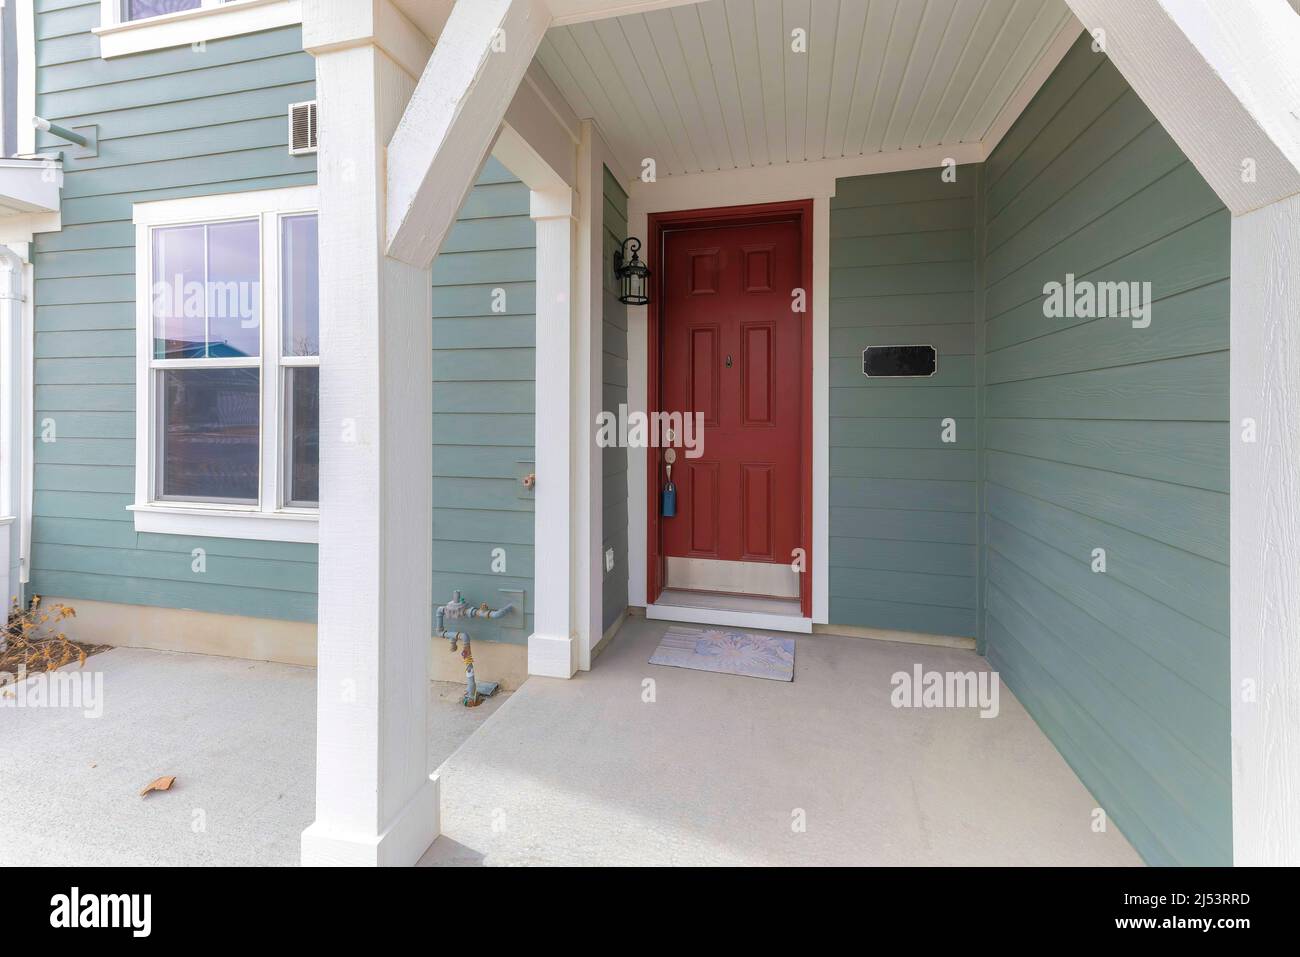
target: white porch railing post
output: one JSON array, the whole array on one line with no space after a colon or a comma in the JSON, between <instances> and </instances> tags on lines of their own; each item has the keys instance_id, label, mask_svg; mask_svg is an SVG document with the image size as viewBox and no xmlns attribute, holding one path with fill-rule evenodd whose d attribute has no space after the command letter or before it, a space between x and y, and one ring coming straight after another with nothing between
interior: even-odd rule
<instances>
[{"instance_id":1,"label":"white porch railing post","mask_svg":"<svg viewBox=\"0 0 1300 957\"><path fill-rule=\"evenodd\" d=\"M337 16L312 19L309 5L303 40L316 56L319 123L321 397L320 402L320 504L316 820L302 835L303 864L409 865L417 861L439 833L437 781L430 778L427 723L432 624L432 351L430 270L385 257L385 147L417 82L410 68L395 63L366 32L374 27ZM338 14L331 3L317 3L318 12ZM362 35L339 37L329 31L350 29Z\"/></svg>"},{"instance_id":2,"label":"white porch railing post","mask_svg":"<svg viewBox=\"0 0 1300 957\"><path fill-rule=\"evenodd\" d=\"M536 223L536 343L535 462L537 481L535 496L534 631L528 642L528 671L533 675L568 678L577 671L574 514L587 503L576 491L575 442L572 410L574 391L577 196L572 189L532 193L531 214Z\"/></svg>"}]
</instances>

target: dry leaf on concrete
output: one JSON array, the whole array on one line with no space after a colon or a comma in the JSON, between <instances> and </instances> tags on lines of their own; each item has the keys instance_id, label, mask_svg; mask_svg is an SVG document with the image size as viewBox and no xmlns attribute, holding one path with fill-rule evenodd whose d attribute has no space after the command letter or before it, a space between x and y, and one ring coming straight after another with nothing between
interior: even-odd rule
<instances>
[{"instance_id":1,"label":"dry leaf on concrete","mask_svg":"<svg viewBox=\"0 0 1300 957\"><path fill-rule=\"evenodd\" d=\"M170 789L175 781L175 776L167 775L157 778L145 787L139 794L143 796L152 791L165 791Z\"/></svg>"}]
</instances>

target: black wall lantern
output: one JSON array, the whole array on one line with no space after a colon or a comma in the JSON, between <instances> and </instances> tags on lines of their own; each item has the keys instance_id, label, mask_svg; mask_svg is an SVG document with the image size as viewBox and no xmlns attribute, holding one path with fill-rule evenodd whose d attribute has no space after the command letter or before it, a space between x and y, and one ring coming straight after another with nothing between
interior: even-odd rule
<instances>
[{"instance_id":1,"label":"black wall lantern","mask_svg":"<svg viewBox=\"0 0 1300 957\"><path fill-rule=\"evenodd\" d=\"M648 283L650 271L637 255L642 242L636 238L627 238L614 253L614 272L621 282L620 302L629 305L644 305L649 302ZM624 251L630 249L631 258L625 261Z\"/></svg>"}]
</instances>

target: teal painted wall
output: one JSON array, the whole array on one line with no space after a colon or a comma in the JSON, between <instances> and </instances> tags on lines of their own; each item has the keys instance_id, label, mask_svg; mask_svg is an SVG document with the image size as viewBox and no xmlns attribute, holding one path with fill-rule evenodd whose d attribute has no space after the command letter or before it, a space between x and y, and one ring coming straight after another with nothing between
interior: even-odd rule
<instances>
[{"instance_id":1,"label":"teal painted wall","mask_svg":"<svg viewBox=\"0 0 1300 957\"><path fill-rule=\"evenodd\" d=\"M986 643L990 660L1126 836L1151 864L1227 864L1231 862L1228 519L1229 509L1229 217L1218 199L1106 58L1092 53L1087 37L1076 45L985 165L985 390ZM1087 280L1150 281L1155 300L1150 328L1135 330L1126 319L1048 319L1043 316L1043 286L1068 272ZM1106 549L1106 573L1091 571L1093 548Z\"/></svg>"},{"instance_id":2,"label":"teal painted wall","mask_svg":"<svg viewBox=\"0 0 1300 957\"><path fill-rule=\"evenodd\" d=\"M519 478L531 470L534 455L535 225L529 215L529 190L493 158L488 160L433 268L434 418L434 603L450 600L452 589L463 588L467 600L498 605L505 599L499 588L525 589L525 629L501 628L491 621L465 622L463 628L475 637L523 643L532 629L534 514L531 494L522 490ZM504 550L505 571L493 572L493 550ZM498 289L504 292L504 311L493 311L493 294Z\"/></svg>"},{"instance_id":3,"label":"teal painted wall","mask_svg":"<svg viewBox=\"0 0 1300 957\"><path fill-rule=\"evenodd\" d=\"M314 61L301 51L300 30L289 28L209 43L201 54L187 47L103 62L91 29L99 23L99 3L36 0L37 113L63 125L99 124L99 156L84 160L66 158L61 232L38 235L33 245L36 359L32 589L39 594L309 621L316 609L316 548L311 545L137 534L126 506L133 502L135 369L134 202L314 183L314 156L290 157L286 149L286 106L314 96ZM191 549L207 550L206 574L191 571ZM40 441L47 421L55 430L56 442ZM37 148L57 148L57 141L41 134Z\"/></svg>"},{"instance_id":4,"label":"teal painted wall","mask_svg":"<svg viewBox=\"0 0 1300 957\"><path fill-rule=\"evenodd\" d=\"M977 587L976 330L975 171L963 166L952 184L930 170L841 179L831 206L829 620L836 624L962 636L975 636ZM867 378L862 372L862 351L870 345L933 344L937 351L937 371L932 378ZM943 419L956 420L956 443L942 442Z\"/></svg>"},{"instance_id":5,"label":"teal painted wall","mask_svg":"<svg viewBox=\"0 0 1300 957\"><path fill-rule=\"evenodd\" d=\"M315 183L315 157L287 154L286 106L314 97L314 61L302 51L298 27L209 42L202 54L185 47L103 62L90 29L98 24L99 3L36 0L38 113L64 125L99 124L99 157L88 160L66 159L62 232L38 235L34 244L36 327L35 475L32 588L37 594L307 621L316 615L316 546L135 533L127 506L134 500L135 244L130 211L134 202ZM517 462L533 458L534 225L528 215L528 190L494 161L488 162L434 268L434 598L440 604L459 586L471 601L501 602L500 587L525 589L525 629L473 622L474 635L523 643L532 625L532 502L518 496ZM207 573L191 572L191 550L207 550ZM506 573L491 572L491 550L505 548ZM506 290L505 313L491 311L491 291ZM53 422L58 441L39 442L45 421ZM58 145L46 136L37 147Z\"/></svg>"},{"instance_id":6,"label":"teal painted wall","mask_svg":"<svg viewBox=\"0 0 1300 957\"><path fill-rule=\"evenodd\" d=\"M619 301L620 283L613 273L613 256L623 239L627 237L627 195L609 170L604 169L603 258L605 265L603 297L603 374L602 409L617 413L619 406L627 402L628 342L627 307ZM604 627L608 629L628 605L628 452L622 448L604 448L602 452L603 498L603 547L615 549L615 564L613 570L604 572L602 609Z\"/></svg>"}]
</instances>

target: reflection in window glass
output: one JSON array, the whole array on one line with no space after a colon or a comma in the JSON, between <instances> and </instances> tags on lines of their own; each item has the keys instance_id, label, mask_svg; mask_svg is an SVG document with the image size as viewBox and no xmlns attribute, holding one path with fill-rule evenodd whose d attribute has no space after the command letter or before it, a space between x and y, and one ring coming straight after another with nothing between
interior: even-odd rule
<instances>
[{"instance_id":1,"label":"reflection in window glass","mask_svg":"<svg viewBox=\"0 0 1300 957\"><path fill-rule=\"evenodd\" d=\"M208 272L207 279L208 355L211 359L238 356L255 356L260 354L260 226L257 220L238 221L208 225Z\"/></svg>"},{"instance_id":2,"label":"reflection in window glass","mask_svg":"<svg viewBox=\"0 0 1300 957\"><path fill-rule=\"evenodd\" d=\"M196 358L220 359L260 355L260 227L257 218L242 221L159 228L153 230L152 301L155 358L177 359Z\"/></svg>"},{"instance_id":3,"label":"reflection in window glass","mask_svg":"<svg viewBox=\"0 0 1300 957\"><path fill-rule=\"evenodd\" d=\"M315 506L319 500L319 367L291 367L287 369L289 405L287 413L288 424L289 478L289 504L295 506Z\"/></svg>"},{"instance_id":4,"label":"reflection in window glass","mask_svg":"<svg viewBox=\"0 0 1300 957\"><path fill-rule=\"evenodd\" d=\"M206 312L201 298L205 276L204 258L205 226L198 225L161 228L153 230L153 272L152 305L155 358L200 358L206 355ZM201 296L187 303L187 293L198 292Z\"/></svg>"},{"instance_id":5,"label":"reflection in window glass","mask_svg":"<svg viewBox=\"0 0 1300 957\"><path fill-rule=\"evenodd\" d=\"M129 21L200 8L201 0L125 0L123 7L123 19Z\"/></svg>"},{"instance_id":6,"label":"reflection in window glass","mask_svg":"<svg viewBox=\"0 0 1300 957\"><path fill-rule=\"evenodd\" d=\"M282 255L283 353L288 356L319 355L319 320L318 249L317 215L310 214L283 217L282 222Z\"/></svg>"},{"instance_id":7,"label":"reflection in window glass","mask_svg":"<svg viewBox=\"0 0 1300 957\"><path fill-rule=\"evenodd\" d=\"M214 369L172 369L160 371L159 408L160 443L159 456L159 497L206 501L255 503L258 499L259 455L259 371L255 368L222 368Z\"/></svg>"}]
</instances>

